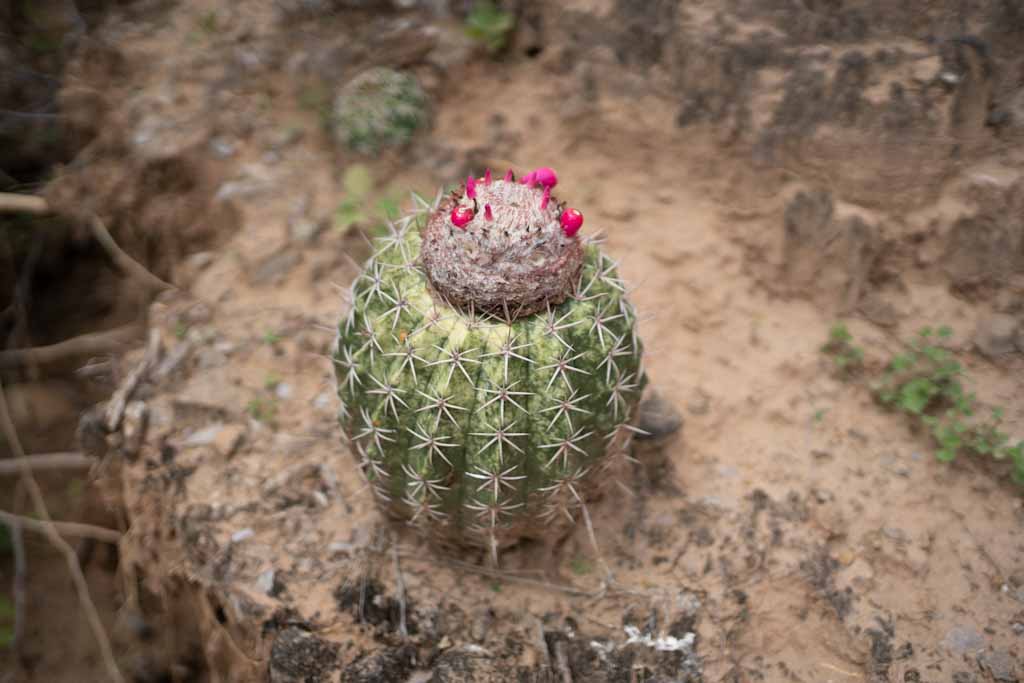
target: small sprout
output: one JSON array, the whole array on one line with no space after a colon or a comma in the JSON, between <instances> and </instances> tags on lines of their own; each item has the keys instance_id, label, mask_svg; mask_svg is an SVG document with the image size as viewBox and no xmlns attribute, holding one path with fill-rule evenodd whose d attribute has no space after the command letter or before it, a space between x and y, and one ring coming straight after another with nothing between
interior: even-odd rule
<instances>
[{"instance_id":1,"label":"small sprout","mask_svg":"<svg viewBox=\"0 0 1024 683\"><path fill-rule=\"evenodd\" d=\"M590 573L593 568L591 563L585 558L580 556L575 556L570 562L570 569L577 575L584 575Z\"/></svg>"},{"instance_id":2,"label":"small sprout","mask_svg":"<svg viewBox=\"0 0 1024 683\"><path fill-rule=\"evenodd\" d=\"M465 196L470 199L476 199L476 180L471 173L467 178L465 186Z\"/></svg>"},{"instance_id":3,"label":"small sprout","mask_svg":"<svg viewBox=\"0 0 1024 683\"><path fill-rule=\"evenodd\" d=\"M277 344L281 341L282 337L276 332L272 330L267 330L264 334L262 338L263 343L267 344L272 346Z\"/></svg>"},{"instance_id":4,"label":"small sprout","mask_svg":"<svg viewBox=\"0 0 1024 683\"><path fill-rule=\"evenodd\" d=\"M275 422L277 414L277 404L274 400L258 397L250 400L246 406L246 412L256 421L272 425Z\"/></svg>"}]
</instances>

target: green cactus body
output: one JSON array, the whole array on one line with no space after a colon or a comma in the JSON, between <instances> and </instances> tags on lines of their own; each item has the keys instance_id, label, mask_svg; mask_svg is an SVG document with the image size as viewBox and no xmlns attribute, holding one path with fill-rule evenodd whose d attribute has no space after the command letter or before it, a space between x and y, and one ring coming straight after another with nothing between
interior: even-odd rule
<instances>
[{"instance_id":1,"label":"green cactus body","mask_svg":"<svg viewBox=\"0 0 1024 683\"><path fill-rule=\"evenodd\" d=\"M452 303L440 294L425 256L424 233L430 223L454 239L479 240L481 231L501 229L479 218L462 232L448 219L447 210L469 201L458 194L399 221L353 284L351 307L341 324L334 353L341 423L377 501L391 516L411 522L437 540L497 550L524 537L542 538L576 522L585 504L612 476L611 468L626 457L634 428L629 425L645 382L635 316L613 262L593 243L585 245L575 237L557 236L562 249L577 248L581 259L571 289L560 303L548 295L539 311L515 317L515 303L490 312ZM498 180L519 196L534 189Z\"/></svg>"},{"instance_id":2,"label":"green cactus body","mask_svg":"<svg viewBox=\"0 0 1024 683\"><path fill-rule=\"evenodd\" d=\"M335 101L333 123L337 137L351 149L359 153L375 154L385 147L401 145L409 141L417 129L427 122L427 98L419 83L413 75L378 66L366 71L356 77L345 86Z\"/></svg>"}]
</instances>

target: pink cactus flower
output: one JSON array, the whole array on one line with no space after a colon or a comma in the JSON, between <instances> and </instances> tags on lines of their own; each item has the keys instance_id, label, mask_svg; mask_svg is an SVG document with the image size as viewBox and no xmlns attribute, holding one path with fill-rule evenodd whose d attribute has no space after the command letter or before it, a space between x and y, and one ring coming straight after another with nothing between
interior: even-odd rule
<instances>
[{"instance_id":1,"label":"pink cactus flower","mask_svg":"<svg viewBox=\"0 0 1024 683\"><path fill-rule=\"evenodd\" d=\"M537 183L547 188L552 188L557 184L558 180L557 175L553 169L549 167L542 167L535 170L532 174Z\"/></svg>"}]
</instances>

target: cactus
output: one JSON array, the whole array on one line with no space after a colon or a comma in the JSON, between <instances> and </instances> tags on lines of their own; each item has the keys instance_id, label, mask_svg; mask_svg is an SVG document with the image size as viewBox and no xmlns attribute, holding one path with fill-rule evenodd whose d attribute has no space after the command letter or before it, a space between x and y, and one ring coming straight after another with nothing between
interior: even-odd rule
<instances>
[{"instance_id":1,"label":"cactus","mask_svg":"<svg viewBox=\"0 0 1024 683\"><path fill-rule=\"evenodd\" d=\"M373 154L379 152L383 147L400 145L409 141L416 130L427 122L427 100L424 92L414 76L382 67L376 67L363 72L351 80L341 91L335 101L333 121L336 137L355 152Z\"/></svg>"},{"instance_id":2,"label":"cactus","mask_svg":"<svg viewBox=\"0 0 1024 683\"><path fill-rule=\"evenodd\" d=\"M417 197L418 209L395 223L352 286L350 310L339 325L333 356L343 430L378 503L392 517L405 520L441 543L487 548L496 560L498 550L526 537L549 538L571 527L586 512L585 503L613 478L615 465L627 458L632 435L639 430L629 424L646 381L635 313L613 263L594 241L581 239L582 214L559 203L551 192L557 180L553 171L543 167L516 182L510 171L503 180L471 177L447 197L440 194L432 206Z\"/></svg>"}]
</instances>

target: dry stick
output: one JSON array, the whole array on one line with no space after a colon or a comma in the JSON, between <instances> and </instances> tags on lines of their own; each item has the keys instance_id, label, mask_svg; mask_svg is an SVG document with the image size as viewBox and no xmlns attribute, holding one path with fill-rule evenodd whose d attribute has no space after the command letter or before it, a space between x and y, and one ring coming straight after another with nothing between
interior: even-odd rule
<instances>
[{"instance_id":1,"label":"dry stick","mask_svg":"<svg viewBox=\"0 0 1024 683\"><path fill-rule=\"evenodd\" d=\"M137 325L128 325L101 332L88 333L49 345L29 348L0 351L0 370L17 368L29 365L47 365L86 355L97 355L111 352L121 349L124 345L138 341L140 329Z\"/></svg>"},{"instance_id":2,"label":"dry stick","mask_svg":"<svg viewBox=\"0 0 1024 683\"><path fill-rule=\"evenodd\" d=\"M39 215L51 213L45 198L33 195L9 193L0 193L0 212L6 212L27 213Z\"/></svg>"},{"instance_id":3,"label":"dry stick","mask_svg":"<svg viewBox=\"0 0 1024 683\"><path fill-rule=\"evenodd\" d=\"M118 266L140 281L155 289L175 289L174 285L168 283L156 276L121 249L117 244L98 216L93 215L90 221L93 235L110 255Z\"/></svg>"},{"instance_id":4,"label":"dry stick","mask_svg":"<svg viewBox=\"0 0 1024 683\"><path fill-rule=\"evenodd\" d=\"M97 461L79 452L61 453L38 454L27 456L23 458L9 458L0 460L0 475L20 474L24 465L33 471L61 469L88 469Z\"/></svg>"},{"instance_id":5,"label":"dry stick","mask_svg":"<svg viewBox=\"0 0 1024 683\"><path fill-rule=\"evenodd\" d=\"M12 590L14 597L15 620L12 647L15 652L20 652L20 648L24 634L24 616L26 605L26 562L21 523L15 521L6 522L9 529L11 543L13 551L15 564L15 571L12 586Z\"/></svg>"},{"instance_id":6,"label":"dry stick","mask_svg":"<svg viewBox=\"0 0 1024 683\"><path fill-rule=\"evenodd\" d=\"M99 648L101 656L108 673L109 678L116 683L124 683L124 679L116 663L109 640L91 597L88 585L74 550L61 536L51 519L42 492L34 478L31 469L24 465L22 469L22 479L29 493L39 520L32 520L33 524L38 524L50 542L65 558L79 599ZM24 458L25 454L10 415L2 380L0 380L0 428L16 457Z\"/></svg>"},{"instance_id":7,"label":"dry stick","mask_svg":"<svg viewBox=\"0 0 1024 683\"><path fill-rule=\"evenodd\" d=\"M56 521L42 521L0 510L0 521L10 525L16 524L26 530L47 534L51 527L57 531L60 535L81 538L86 538L116 545L122 538L122 533L116 530L83 523Z\"/></svg>"},{"instance_id":8,"label":"dry stick","mask_svg":"<svg viewBox=\"0 0 1024 683\"><path fill-rule=\"evenodd\" d=\"M112 258L118 266L142 282L156 289L175 289L174 285L166 282L153 274L120 248L98 216L92 215L90 225L93 235ZM19 212L43 215L51 212L51 208L44 198L32 195L25 195L9 193L0 193L0 212Z\"/></svg>"}]
</instances>

